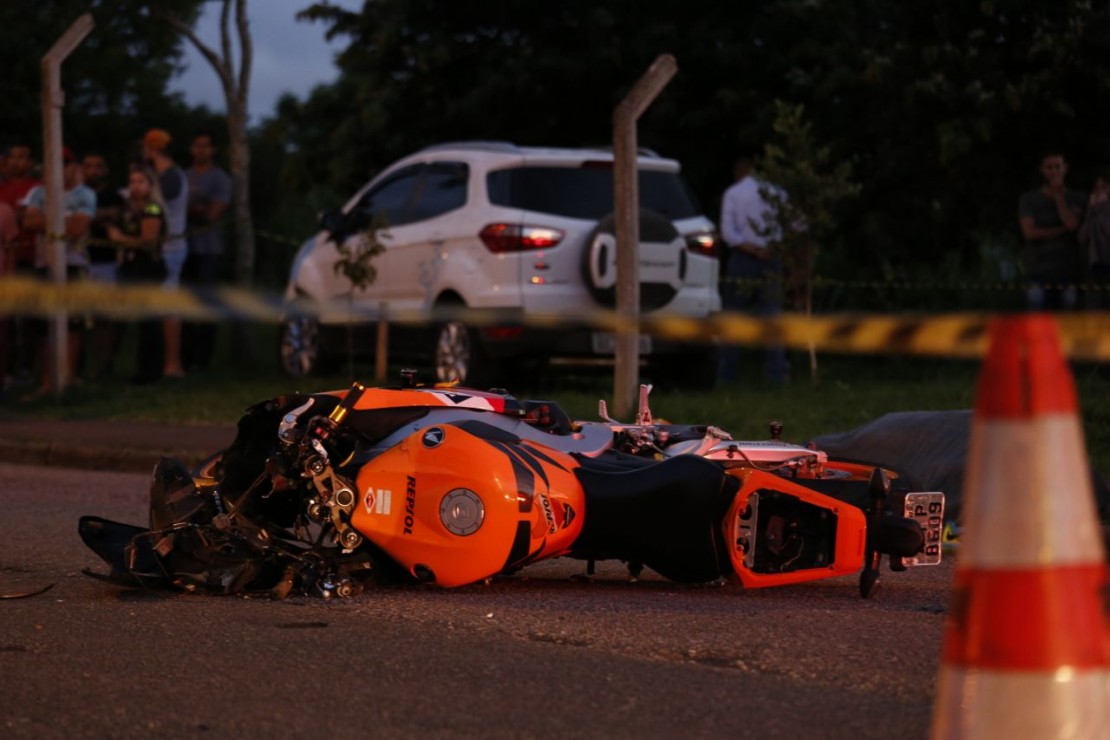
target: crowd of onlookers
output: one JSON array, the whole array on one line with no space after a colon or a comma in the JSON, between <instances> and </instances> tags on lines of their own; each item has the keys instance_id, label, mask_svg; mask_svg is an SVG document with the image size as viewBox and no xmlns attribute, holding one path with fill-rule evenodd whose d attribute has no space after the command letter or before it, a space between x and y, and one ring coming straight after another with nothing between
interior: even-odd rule
<instances>
[{"instance_id":1,"label":"crowd of onlookers","mask_svg":"<svg viewBox=\"0 0 1110 740\"><path fill-rule=\"evenodd\" d=\"M174 161L171 134L154 128L146 133L130 161L126 176L114 176L105 151L62 149L64 229L52 235L46 218L46 193L33 148L26 142L13 142L0 149L0 277L18 275L52 280L63 268L67 281L90 280L110 284L148 284L173 289L179 285L210 286L222 279L224 246L223 221L232 197L232 179L214 160L216 149L213 135L202 131L190 140L191 165L185 170ZM130 380L138 384L184 377L187 370L207 368L214 352L216 325L209 323L182 325L181 319L171 316L136 320L136 355ZM30 384L29 397L54 391L47 321L0 316L0 393L24 381ZM65 384L111 375L119 369L117 361L126 324L103 317L70 316L66 357L69 365L59 373ZM63 243L64 265L54 265L57 242Z\"/></svg>"},{"instance_id":2,"label":"crowd of onlookers","mask_svg":"<svg viewBox=\"0 0 1110 740\"><path fill-rule=\"evenodd\" d=\"M67 279L129 284L212 286L222 278L224 249L223 218L232 197L232 178L214 162L216 149L212 133L199 132L190 139L191 166L184 171L174 160L170 133L151 128L137 145L126 178L113 176L106 153L92 150L78 154L66 147L63 152L64 232L50 235L46 217L46 195L31 145L17 141L0 150L0 276L25 275L48 279L64 270ZM1041 185L1020 197L1017 222L1023 239L1022 263L1029 309L1110 308L1110 185L1099 177L1089 195L1065 186L1067 163L1061 152L1048 150L1040 160ZM736 180L722 199L721 231L728 248L722 260L724 308L771 315L781 308L782 296L769 290L781 268L759 227L767 213L749 158L737 162ZM133 383L182 378L188 370L205 368L211 362L217 329L213 323L183 324L178 317L137 319ZM0 316L0 394L21 379L38 380L28 395L51 393L53 373L46 321ZM66 384L115 372L125 324L102 317L72 316L67 334L69 367L59 373ZM787 382L788 368L782 347L768 348L765 372L775 382ZM724 348L720 375L727 380L736 378L737 353ZM58 240L64 244L64 265L53 265ZM1081 301L1080 286L1086 287L1086 301Z\"/></svg>"}]
</instances>

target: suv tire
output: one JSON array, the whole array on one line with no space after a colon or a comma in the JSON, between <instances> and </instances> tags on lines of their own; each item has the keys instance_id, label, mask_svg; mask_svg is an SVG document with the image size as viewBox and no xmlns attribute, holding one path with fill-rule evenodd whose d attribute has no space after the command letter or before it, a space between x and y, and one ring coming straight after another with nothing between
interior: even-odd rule
<instances>
[{"instance_id":1,"label":"suv tire","mask_svg":"<svg viewBox=\"0 0 1110 740\"><path fill-rule=\"evenodd\" d=\"M303 377L323 374L337 367L336 358L323 352L320 340L320 327L317 319L310 317L289 318L281 323L279 335L279 353L281 364L286 373L293 377Z\"/></svg>"},{"instance_id":2,"label":"suv tire","mask_svg":"<svg viewBox=\"0 0 1110 740\"><path fill-rule=\"evenodd\" d=\"M476 387L488 381L492 375L493 363L485 354L476 330L457 319L450 319L439 324L434 334L434 343L432 355L434 376L437 382L442 383L456 382L461 385ZM437 308L464 308L465 304L458 301L444 301L437 304Z\"/></svg>"}]
</instances>

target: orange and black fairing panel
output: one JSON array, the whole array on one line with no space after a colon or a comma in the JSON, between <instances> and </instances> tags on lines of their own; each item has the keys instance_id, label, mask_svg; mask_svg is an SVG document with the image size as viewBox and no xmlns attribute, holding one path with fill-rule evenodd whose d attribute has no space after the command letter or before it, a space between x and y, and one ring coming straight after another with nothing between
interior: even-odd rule
<instances>
[{"instance_id":1,"label":"orange and black fairing panel","mask_svg":"<svg viewBox=\"0 0 1110 740\"><path fill-rule=\"evenodd\" d=\"M375 409L405 407L459 408L513 415L523 415L523 408L518 400L512 396L466 388L421 387L417 388L362 388L357 393L357 399L353 405L352 411L361 411ZM353 391L336 392L345 396Z\"/></svg>"},{"instance_id":2,"label":"orange and black fairing panel","mask_svg":"<svg viewBox=\"0 0 1110 740\"><path fill-rule=\"evenodd\" d=\"M876 470L881 467L877 464L854 460L829 458L823 465L825 474L831 477L845 477L850 480L869 481ZM883 468L889 480L894 481L900 477L898 473L887 468Z\"/></svg>"},{"instance_id":3,"label":"orange and black fairing panel","mask_svg":"<svg viewBox=\"0 0 1110 740\"><path fill-rule=\"evenodd\" d=\"M733 570L745 587L775 586L857 573L863 566L866 538L866 521L863 511L857 507L769 473L748 469L729 472L744 481L723 523Z\"/></svg>"},{"instance_id":4,"label":"orange and black fairing panel","mask_svg":"<svg viewBox=\"0 0 1110 740\"><path fill-rule=\"evenodd\" d=\"M584 509L582 490L573 472L578 463L568 455L528 442L480 420L426 426L365 465L358 474L359 503L352 515L352 525L420 580L443 586L461 586L538 560L564 554L581 531Z\"/></svg>"}]
</instances>

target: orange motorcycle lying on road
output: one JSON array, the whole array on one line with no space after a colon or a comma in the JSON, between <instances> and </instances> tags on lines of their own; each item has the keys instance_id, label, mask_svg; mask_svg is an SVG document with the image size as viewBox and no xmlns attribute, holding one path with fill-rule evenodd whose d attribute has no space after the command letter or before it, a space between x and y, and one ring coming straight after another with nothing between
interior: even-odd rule
<instances>
[{"instance_id":1,"label":"orange motorcycle lying on road","mask_svg":"<svg viewBox=\"0 0 1110 740\"><path fill-rule=\"evenodd\" d=\"M164 586L221 593L268 592L281 598L292 592L348 597L378 583L408 581L452 587L514 572L536 561L563 556L585 560L590 574L597 560L624 560L634 577L645 566L676 582L738 581L746 587L764 587L860 573L860 593L869 597L878 579L881 557L888 555L892 571L939 562L944 494L914 491L894 472L872 464L831 460L822 452L777 440L738 441L714 426L655 423L644 387L636 424L622 424L608 417L603 401L600 421L573 421L555 402L519 400L504 392L414 385L410 377L408 387L366 388L358 384L344 392L283 396L250 408L240 421L234 443L191 473L178 462L164 458L154 470L148 528L85 516L78 526L84 542L112 567L104 579L130 587Z\"/></svg>"}]
</instances>

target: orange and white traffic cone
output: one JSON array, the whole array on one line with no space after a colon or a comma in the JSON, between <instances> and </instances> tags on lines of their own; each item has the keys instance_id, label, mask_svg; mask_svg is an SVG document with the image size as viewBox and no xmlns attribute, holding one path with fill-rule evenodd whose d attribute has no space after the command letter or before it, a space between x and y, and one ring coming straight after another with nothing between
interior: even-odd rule
<instances>
[{"instance_id":1,"label":"orange and white traffic cone","mask_svg":"<svg viewBox=\"0 0 1110 740\"><path fill-rule=\"evenodd\" d=\"M980 374L965 484L964 522L946 631L932 730L932 738L980 738L1063 739L1110 738L1110 626L1100 592L1107 582L1107 569L1089 475L1073 379L1060 351L1055 321L1045 314L997 318L990 325L990 347Z\"/></svg>"}]
</instances>

